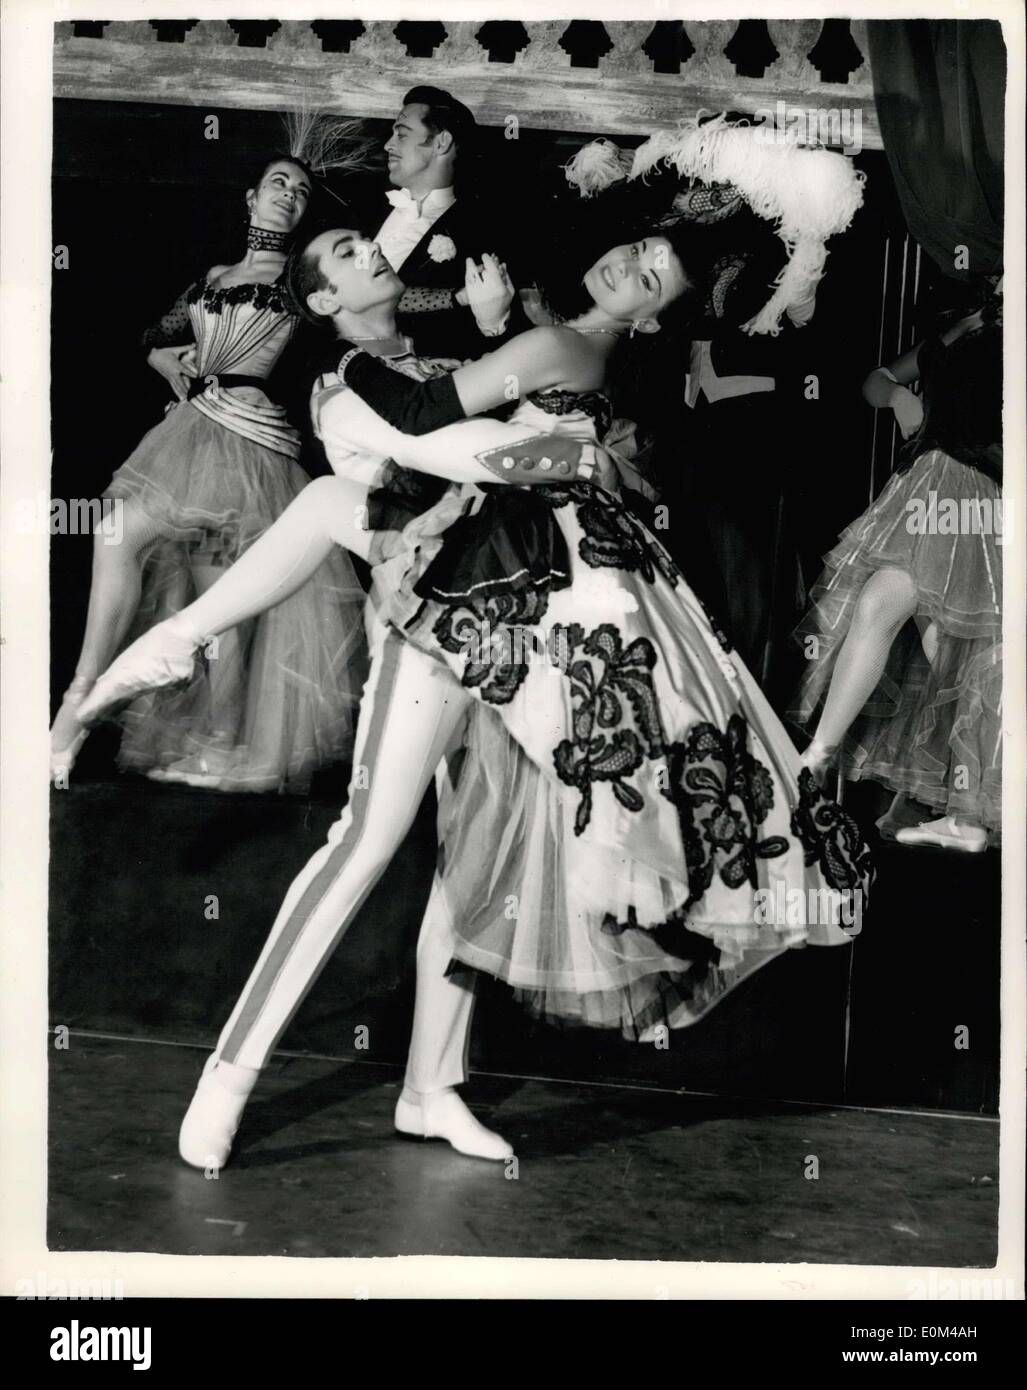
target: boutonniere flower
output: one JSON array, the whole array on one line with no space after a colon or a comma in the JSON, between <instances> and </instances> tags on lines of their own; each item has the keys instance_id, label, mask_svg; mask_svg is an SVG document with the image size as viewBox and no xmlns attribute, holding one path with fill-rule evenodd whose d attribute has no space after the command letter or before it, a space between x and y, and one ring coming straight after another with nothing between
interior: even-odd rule
<instances>
[{"instance_id":1,"label":"boutonniere flower","mask_svg":"<svg viewBox=\"0 0 1027 1390\"><path fill-rule=\"evenodd\" d=\"M452 260L456 255L456 246L451 238L437 233L430 241L427 250L429 256L436 264Z\"/></svg>"}]
</instances>

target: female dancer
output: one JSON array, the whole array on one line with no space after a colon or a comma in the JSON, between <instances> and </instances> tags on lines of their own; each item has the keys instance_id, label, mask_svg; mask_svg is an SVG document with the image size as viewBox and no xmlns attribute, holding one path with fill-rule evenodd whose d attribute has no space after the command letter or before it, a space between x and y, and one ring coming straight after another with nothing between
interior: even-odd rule
<instances>
[{"instance_id":1,"label":"female dancer","mask_svg":"<svg viewBox=\"0 0 1027 1390\"><path fill-rule=\"evenodd\" d=\"M280 516L309 480L297 463L301 441L266 382L299 321L286 303L281 279L288 241L306 211L313 184L307 165L291 157L272 159L245 194L249 217L246 254L239 263L213 266L145 337L150 363L169 383L177 400L115 474L105 494L123 510L123 539L115 546L96 535L86 630L75 674L51 731L51 772L64 781L88 732L77 716L80 703L121 646L133 623L142 632L204 591ZM351 738L356 679L345 669L361 640L362 593L347 555L335 552L309 587L244 629L225 635L199 675L183 690L146 696L126 711L119 766L158 777L245 792L302 787L316 767L346 754Z\"/></svg>"},{"instance_id":2,"label":"female dancer","mask_svg":"<svg viewBox=\"0 0 1027 1390\"><path fill-rule=\"evenodd\" d=\"M517 444L546 434L594 444L605 429L609 405L602 388L612 348L629 330L654 331L658 316L688 288L688 275L669 238L657 235L608 251L585 275L593 307L565 326L534 329L449 379L450 409L459 416L501 404L513 376L524 394L510 424L473 419L412 439L386 424L336 380L314 397L314 414L330 460L358 477L371 451L406 466L463 480L407 526L375 573L385 620L361 707L349 803L325 846L294 882L258 963L208 1064L180 1135L180 1153L193 1164L224 1163L249 1091L288 1021L400 842L444 750L462 723L467 754L442 821L441 894L457 935L456 958L509 980L538 1012L653 1038L658 1028L693 1023L750 972L792 945L847 943L851 935L807 905L859 906L871 872L857 828L798 771L798 756L746 670L732 661L656 539L620 505L616 492L572 474L565 457L518 464ZM90 713L105 701L186 672L198 642L291 589L335 540L375 559L377 542L352 515L358 491L347 478L317 482L217 588L124 656L96 688ZM354 336L386 338L395 326L380 312L357 324L344 308L358 283L350 235L333 231L301 256L297 280L308 305ZM446 410L440 382L412 382L351 350L341 366L371 396L380 372L391 411L413 418ZM528 474L555 482L525 491ZM788 913L774 911L792 893Z\"/></svg>"},{"instance_id":3,"label":"female dancer","mask_svg":"<svg viewBox=\"0 0 1027 1390\"><path fill-rule=\"evenodd\" d=\"M879 781L897 793L892 809L878 824L899 841L979 853L1000 830L1001 644L1002 640L1001 475L1002 336L1000 287L982 309L929 338L886 368L876 368L864 382L864 397L876 408L891 407L913 458L895 473L878 500L841 535L812 594L812 609L796 635L816 654L800 690L794 717L807 727L821 710L804 764L818 776L837 761L846 777ZM937 809L939 819L895 831L897 804L905 796ZM919 378L923 385L923 403L908 387Z\"/></svg>"}]
</instances>

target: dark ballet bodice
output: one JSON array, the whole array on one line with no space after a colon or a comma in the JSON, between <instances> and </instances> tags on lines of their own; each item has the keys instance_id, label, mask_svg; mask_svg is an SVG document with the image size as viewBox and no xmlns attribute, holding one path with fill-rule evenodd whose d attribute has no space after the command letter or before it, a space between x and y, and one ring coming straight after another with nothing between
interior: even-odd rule
<instances>
[{"instance_id":1,"label":"dark ballet bodice","mask_svg":"<svg viewBox=\"0 0 1027 1390\"><path fill-rule=\"evenodd\" d=\"M934 448L1001 481L1001 426L1003 367L1002 356L1002 333L1000 325L985 323L945 345L940 333L926 339L917 352L925 415L923 423L908 452L917 457Z\"/></svg>"}]
</instances>

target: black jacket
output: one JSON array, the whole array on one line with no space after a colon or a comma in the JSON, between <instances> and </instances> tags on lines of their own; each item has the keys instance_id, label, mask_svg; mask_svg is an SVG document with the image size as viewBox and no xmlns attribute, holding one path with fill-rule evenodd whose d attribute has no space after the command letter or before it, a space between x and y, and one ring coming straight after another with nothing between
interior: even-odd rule
<instances>
[{"instance_id":1,"label":"black jacket","mask_svg":"<svg viewBox=\"0 0 1027 1390\"><path fill-rule=\"evenodd\" d=\"M464 285L467 257L480 261L484 252L493 253L508 264L513 275L508 227L504 227L499 213L474 197L458 197L456 201L437 219L409 254L398 271L400 279L409 287L450 290L454 293ZM422 356L449 356L463 359L480 357L495 346L495 341L481 335L470 309L454 304L450 308L420 313L400 314L400 329L411 336L415 351ZM450 238L456 252L449 260L436 260L428 253L432 239L437 236ZM530 326L515 297L507 332L518 332ZM381 227L393 208L383 197L376 229Z\"/></svg>"},{"instance_id":2,"label":"black jacket","mask_svg":"<svg viewBox=\"0 0 1027 1390\"><path fill-rule=\"evenodd\" d=\"M709 230L715 243L714 278L726 275L717 304L708 303L706 317L692 326L692 339L710 341L713 367L718 376L742 375L776 377L783 371L788 354L786 342L791 336L792 326L786 315L782 320L781 333L776 337L769 334L746 334L741 328L762 309L774 292L774 282L786 264L786 248L766 221L746 211Z\"/></svg>"}]
</instances>

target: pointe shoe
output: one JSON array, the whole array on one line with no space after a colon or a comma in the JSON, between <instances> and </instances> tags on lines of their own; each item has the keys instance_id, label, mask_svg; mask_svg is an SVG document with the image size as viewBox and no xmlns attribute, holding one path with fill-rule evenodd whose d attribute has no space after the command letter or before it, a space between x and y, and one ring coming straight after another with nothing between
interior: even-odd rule
<instances>
[{"instance_id":1,"label":"pointe shoe","mask_svg":"<svg viewBox=\"0 0 1027 1390\"><path fill-rule=\"evenodd\" d=\"M195 1093L180 1127L178 1142L178 1153L186 1163L196 1168L219 1170L227 1163L238 1126L259 1072L220 1061L215 1053L206 1062Z\"/></svg>"},{"instance_id":2,"label":"pointe shoe","mask_svg":"<svg viewBox=\"0 0 1027 1390\"><path fill-rule=\"evenodd\" d=\"M197 643L193 638L179 634L169 620L155 626L126 649L98 679L79 709L79 718L85 725L94 723L113 707L126 702L143 692L176 684L189 680L194 672Z\"/></svg>"},{"instance_id":3,"label":"pointe shoe","mask_svg":"<svg viewBox=\"0 0 1027 1390\"><path fill-rule=\"evenodd\" d=\"M513 1157L514 1151L511 1145L499 1135L489 1130L475 1118L457 1093L453 1089L419 1095L418 1101L412 1101L401 1095L396 1106L394 1121L396 1131L405 1137L444 1140L460 1153L489 1160L504 1161Z\"/></svg>"},{"instance_id":4,"label":"pointe shoe","mask_svg":"<svg viewBox=\"0 0 1027 1390\"><path fill-rule=\"evenodd\" d=\"M94 684L90 677L75 677L63 696L61 710L55 720L55 728L66 705L75 711L75 717L79 727L69 743L60 748L54 748L51 743L49 758L50 779L52 783L65 782L73 769L77 755L91 730L83 726L81 716L81 707Z\"/></svg>"},{"instance_id":5,"label":"pointe shoe","mask_svg":"<svg viewBox=\"0 0 1027 1390\"><path fill-rule=\"evenodd\" d=\"M218 789L223 785L223 777L211 770L204 759L195 757L185 759L163 768L150 769L145 775L148 779L163 783L186 785L199 788Z\"/></svg>"},{"instance_id":6,"label":"pointe shoe","mask_svg":"<svg viewBox=\"0 0 1027 1390\"><path fill-rule=\"evenodd\" d=\"M953 816L946 816L931 822L923 822L916 826L906 827L897 831L895 838L898 843L905 845L951 849L968 853L981 853L987 848L988 840L987 832L982 826L966 824L962 826Z\"/></svg>"}]
</instances>

